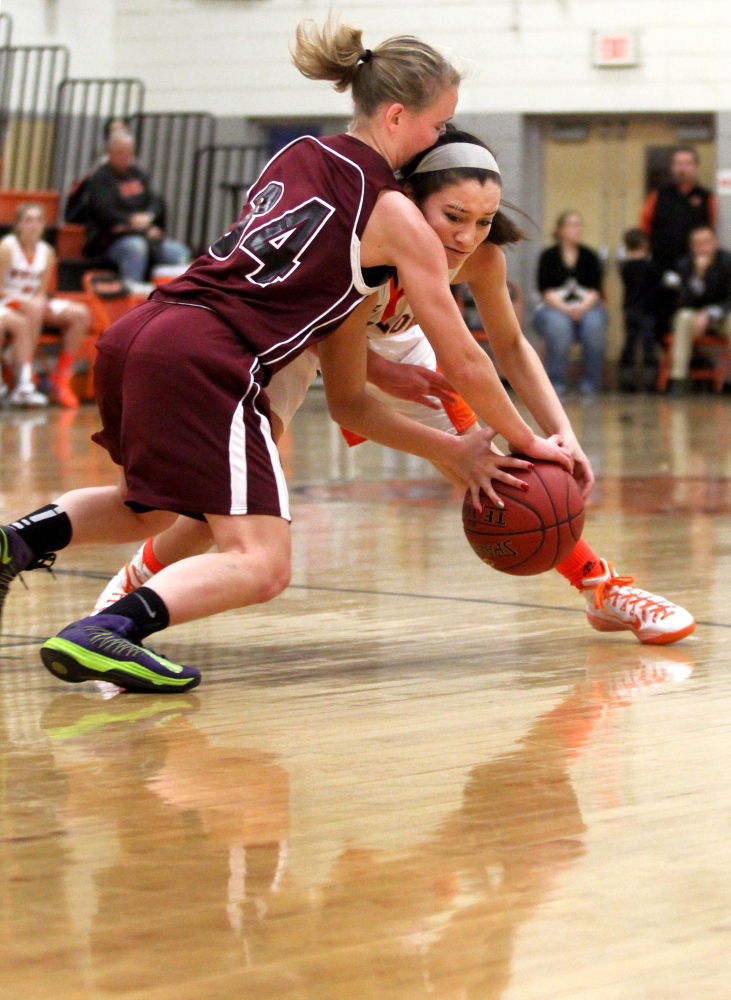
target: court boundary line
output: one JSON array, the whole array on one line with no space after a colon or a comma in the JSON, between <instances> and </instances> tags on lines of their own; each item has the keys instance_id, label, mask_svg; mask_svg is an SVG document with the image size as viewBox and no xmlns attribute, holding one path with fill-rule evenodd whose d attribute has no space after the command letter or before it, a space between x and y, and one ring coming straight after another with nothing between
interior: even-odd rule
<instances>
[{"instance_id":1,"label":"court boundary line","mask_svg":"<svg viewBox=\"0 0 731 1000\"><path fill-rule=\"evenodd\" d=\"M290 584L287 589L291 589L374 596L384 596L424 600L436 600L460 603L473 603L495 606L514 607L536 610L548 610L585 615L585 609L536 603L444 595L351 588L301 584ZM66 575L94 579L110 580L110 575L91 570L53 569L57 575ZM731 623L712 622L696 620L696 625L731 629Z\"/></svg>"}]
</instances>

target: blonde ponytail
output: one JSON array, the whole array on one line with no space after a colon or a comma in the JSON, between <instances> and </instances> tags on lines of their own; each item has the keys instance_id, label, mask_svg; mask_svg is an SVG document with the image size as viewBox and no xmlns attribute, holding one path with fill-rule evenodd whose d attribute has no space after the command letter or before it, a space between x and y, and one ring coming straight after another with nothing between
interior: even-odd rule
<instances>
[{"instance_id":1,"label":"blonde ponytail","mask_svg":"<svg viewBox=\"0 0 731 1000\"><path fill-rule=\"evenodd\" d=\"M296 43L292 57L295 66L307 79L331 81L336 91L342 92L351 87L357 71L359 62L365 52L362 42L362 31L347 25L343 25L330 16L321 30L313 20L301 21L296 28Z\"/></svg>"},{"instance_id":2,"label":"blonde ponytail","mask_svg":"<svg viewBox=\"0 0 731 1000\"><path fill-rule=\"evenodd\" d=\"M381 103L401 103L410 110L418 112L429 106L448 88L458 86L462 79L459 71L433 47L412 36L397 36L386 40L371 51L363 46L361 30L341 24L331 15L321 29L312 21L303 21L297 26L295 47L292 56L294 64L307 79L330 81L339 93L352 87L356 119L370 118Z\"/></svg>"}]
</instances>

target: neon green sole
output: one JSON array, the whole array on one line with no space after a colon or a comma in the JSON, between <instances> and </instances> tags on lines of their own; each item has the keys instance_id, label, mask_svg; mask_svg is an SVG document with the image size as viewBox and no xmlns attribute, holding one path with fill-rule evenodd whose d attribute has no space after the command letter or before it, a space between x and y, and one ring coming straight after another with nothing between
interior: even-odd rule
<instances>
[{"instance_id":1,"label":"neon green sole","mask_svg":"<svg viewBox=\"0 0 731 1000\"><path fill-rule=\"evenodd\" d=\"M57 636L48 640L41 648L41 658L47 669L57 677L68 682L75 683L92 679L101 679L110 681L129 690L164 693L184 691L195 687L200 681L200 675L178 677L159 674L143 665L111 658L83 647L66 639ZM168 669L182 672L183 668L170 663ZM167 662L154 654L150 654L163 663L167 666Z\"/></svg>"}]
</instances>

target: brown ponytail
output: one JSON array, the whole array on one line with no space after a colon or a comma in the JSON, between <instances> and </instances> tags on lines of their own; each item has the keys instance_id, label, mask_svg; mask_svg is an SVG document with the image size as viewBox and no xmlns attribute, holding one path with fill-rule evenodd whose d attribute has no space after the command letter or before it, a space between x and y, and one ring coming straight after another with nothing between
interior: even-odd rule
<instances>
[{"instance_id":1,"label":"brown ponytail","mask_svg":"<svg viewBox=\"0 0 731 1000\"><path fill-rule=\"evenodd\" d=\"M459 71L434 48L412 36L398 36L386 40L371 51L363 46L361 31L329 17L322 29L313 20L300 22L296 31L296 42L292 56L295 67L308 79L331 81L338 93L352 88L357 118L370 118L381 103L400 103L412 111L420 111L432 104L447 88L458 86L462 79Z\"/></svg>"},{"instance_id":2,"label":"brown ponytail","mask_svg":"<svg viewBox=\"0 0 731 1000\"><path fill-rule=\"evenodd\" d=\"M494 216L487 241L500 246L512 245L529 238L528 234L500 208ZM524 215L522 211L510 203L504 203L507 207Z\"/></svg>"}]
</instances>

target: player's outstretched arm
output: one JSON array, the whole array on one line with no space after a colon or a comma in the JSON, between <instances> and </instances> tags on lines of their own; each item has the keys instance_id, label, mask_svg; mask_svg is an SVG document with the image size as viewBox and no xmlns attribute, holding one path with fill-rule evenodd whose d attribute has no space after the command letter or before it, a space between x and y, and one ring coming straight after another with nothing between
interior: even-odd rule
<instances>
[{"instance_id":1,"label":"player's outstretched arm","mask_svg":"<svg viewBox=\"0 0 731 1000\"><path fill-rule=\"evenodd\" d=\"M442 403L453 403L456 398L447 380L439 373L423 366L401 362L395 362L380 356L370 348L367 353L367 378L368 382L390 395L402 399L415 402L432 409L439 410Z\"/></svg>"},{"instance_id":2,"label":"player's outstretched arm","mask_svg":"<svg viewBox=\"0 0 731 1000\"><path fill-rule=\"evenodd\" d=\"M507 285L505 253L496 245L485 242L470 257L460 272L460 278L468 282L484 328L498 363L511 385L547 436L558 435L564 445L570 452L575 462L574 474L585 497L594 485L594 475L589 461L579 444L568 417L535 350L523 334L511 302Z\"/></svg>"},{"instance_id":3,"label":"player's outstretched arm","mask_svg":"<svg viewBox=\"0 0 731 1000\"><path fill-rule=\"evenodd\" d=\"M452 482L470 488L476 508L481 509L479 496L481 488L495 504L502 505L490 482L496 479L520 488L520 482L506 470L513 468L528 468L528 462L495 454L490 447L494 432L482 431L460 437L421 425L383 405L366 392L366 342L365 329L371 305L367 299L341 327L317 345L328 407L332 418L344 428L383 445L423 457L441 468Z\"/></svg>"},{"instance_id":4,"label":"player's outstretched arm","mask_svg":"<svg viewBox=\"0 0 731 1000\"><path fill-rule=\"evenodd\" d=\"M385 260L398 268L400 281L418 322L434 349L440 369L453 387L475 411L481 419L508 440L512 448L534 457L557 461L570 469L571 457L554 442L538 438L517 411L499 380L493 364L468 331L449 289L445 254L442 245L417 208L398 192L386 192L380 198L368 222L362 245L362 260L367 267L371 260Z\"/></svg>"}]
</instances>

